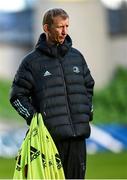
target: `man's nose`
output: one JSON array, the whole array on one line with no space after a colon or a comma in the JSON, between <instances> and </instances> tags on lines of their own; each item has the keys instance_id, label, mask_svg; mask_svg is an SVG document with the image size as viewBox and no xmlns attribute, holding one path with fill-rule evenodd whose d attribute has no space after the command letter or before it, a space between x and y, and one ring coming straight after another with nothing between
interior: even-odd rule
<instances>
[{"instance_id":1,"label":"man's nose","mask_svg":"<svg viewBox=\"0 0 127 180\"><path fill-rule=\"evenodd\" d=\"M67 27L63 27L62 34L65 35L66 35L68 30L67 31Z\"/></svg>"}]
</instances>

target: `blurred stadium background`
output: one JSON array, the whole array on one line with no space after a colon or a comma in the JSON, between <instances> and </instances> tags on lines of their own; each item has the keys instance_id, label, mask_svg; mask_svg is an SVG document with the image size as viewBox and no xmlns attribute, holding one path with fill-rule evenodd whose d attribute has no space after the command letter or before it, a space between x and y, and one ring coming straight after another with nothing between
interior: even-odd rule
<instances>
[{"instance_id":1,"label":"blurred stadium background","mask_svg":"<svg viewBox=\"0 0 127 180\"><path fill-rule=\"evenodd\" d=\"M86 179L127 179L127 107L127 102L126 98L127 88L127 0L18 0L4 1L0 0L0 179L7 179L12 178L15 164L15 157L25 135L27 128L25 122L14 110L9 103L9 90L16 71L24 55L30 51L34 46L42 29L41 25L42 15L47 8L58 7L64 8L70 14L70 29L69 33L73 40L73 46L81 50L86 59L96 83L95 88L95 92L93 104L94 106L94 119L91 125L92 135L87 141L87 150L88 154L87 163L87 170Z\"/></svg>"}]
</instances>

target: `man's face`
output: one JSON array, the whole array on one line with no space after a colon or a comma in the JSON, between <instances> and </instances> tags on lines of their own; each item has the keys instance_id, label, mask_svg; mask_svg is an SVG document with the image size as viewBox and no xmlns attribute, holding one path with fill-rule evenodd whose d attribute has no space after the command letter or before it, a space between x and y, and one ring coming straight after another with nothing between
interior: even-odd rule
<instances>
[{"instance_id":1,"label":"man's face","mask_svg":"<svg viewBox=\"0 0 127 180\"><path fill-rule=\"evenodd\" d=\"M53 23L51 27L49 27L48 32L48 37L49 41L62 44L64 42L65 38L67 35L68 34L69 20L68 18L64 19L62 17L58 16L53 19Z\"/></svg>"}]
</instances>

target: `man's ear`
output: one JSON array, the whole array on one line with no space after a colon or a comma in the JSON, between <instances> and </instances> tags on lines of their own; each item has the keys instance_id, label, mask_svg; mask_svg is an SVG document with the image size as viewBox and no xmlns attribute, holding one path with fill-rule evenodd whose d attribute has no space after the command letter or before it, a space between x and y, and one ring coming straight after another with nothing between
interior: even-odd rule
<instances>
[{"instance_id":1,"label":"man's ear","mask_svg":"<svg viewBox=\"0 0 127 180\"><path fill-rule=\"evenodd\" d=\"M49 32L49 29L48 24L44 24L43 27L44 32L47 32L45 33Z\"/></svg>"}]
</instances>

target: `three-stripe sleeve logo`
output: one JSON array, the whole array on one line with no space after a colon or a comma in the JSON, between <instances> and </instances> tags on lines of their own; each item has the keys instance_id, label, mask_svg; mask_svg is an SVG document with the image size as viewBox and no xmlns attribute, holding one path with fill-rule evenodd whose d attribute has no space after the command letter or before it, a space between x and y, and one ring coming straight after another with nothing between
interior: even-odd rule
<instances>
[{"instance_id":1,"label":"three-stripe sleeve logo","mask_svg":"<svg viewBox=\"0 0 127 180\"><path fill-rule=\"evenodd\" d=\"M19 99L16 99L13 103L14 106L16 107L20 114L24 115L28 118L30 115L30 114L27 108L24 107L21 103Z\"/></svg>"}]
</instances>

